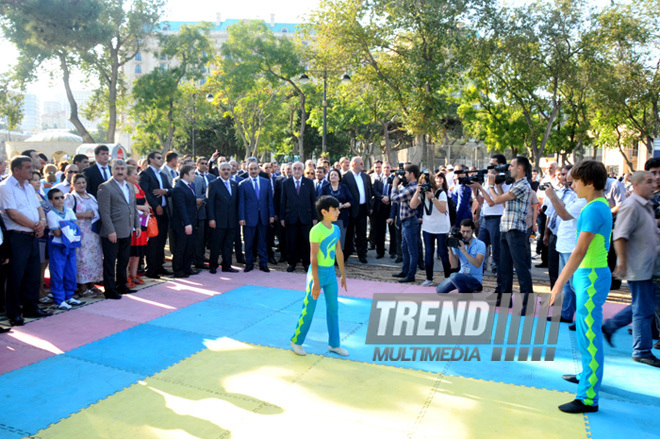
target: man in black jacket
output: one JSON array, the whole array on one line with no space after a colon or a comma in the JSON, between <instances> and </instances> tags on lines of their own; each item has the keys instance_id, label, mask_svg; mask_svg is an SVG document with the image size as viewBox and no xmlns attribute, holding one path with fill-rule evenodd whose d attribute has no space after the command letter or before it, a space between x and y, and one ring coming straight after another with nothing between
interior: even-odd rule
<instances>
[{"instance_id":1,"label":"man in black jacket","mask_svg":"<svg viewBox=\"0 0 660 439\"><path fill-rule=\"evenodd\" d=\"M112 177L111 168L109 164L109 148L105 145L99 145L94 150L96 164L85 168L83 172L87 178L87 192L95 197L97 196L98 186L107 181Z\"/></svg>"},{"instance_id":2,"label":"man in black jacket","mask_svg":"<svg viewBox=\"0 0 660 439\"><path fill-rule=\"evenodd\" d=\"M303 164L299 161L292 165L293 176L283 181L280 204L280 222L285 231L287 252L288 272L292 272L300 258L306 271L309 267L310 259L309 231L317 219L315 205L315 190L313 182L309 179L303 177Z\"/></svg>"},{"instance_id":3,"label":"man in black jacket","mask_svg":"<svg viewBox=\"0 0 660 439\"><path fill-rule=\"evenodd\" d=\"M207 214L211 231L209 268L212 274L217 273L219 255L222 254L222 272L239 272L231 267L232 257L232 248L238 226L237 212L238 208L238 184L231 177L231 165L226 162L218 164L219 177L210 183L207 192Z\"/></svg>"},{"instance_id":4,"label":"man in black jacket","mask_svg":"<svg viewBox=\"0 0 660 439\"><path fill-rule=\"evenodd\" d=\"M358 157L354 157L351 161L351 170L346 172L343 177L343 183L347 185L353 197L356 202L351 205L351 219L347 229L345 245L345 259L347 260L354 251L354 241L360 262L367 263L367 217L372 214L373 204L373 196L371 180L367 174L363 172L364 168L364 164L362 158Z\"/></svg>"},{"instance_id":5,"label":"man in black jacket","mask_svg":"<svg viewBox=\"0 0 660 439\"><path fill-rule=\"evenodd\" d=\"M197 202L196 193L193 184L195 177L195 167L190 165L183 165L180 171L180 177L172 191L173 215L172 213L171 223L175 236L175 244L173 258L173 266L174 276L178 278L186 278L190 275L197 274L200 272L191 268L194 245L194 235L197 223Z\"/></svg>"}]
</instances>

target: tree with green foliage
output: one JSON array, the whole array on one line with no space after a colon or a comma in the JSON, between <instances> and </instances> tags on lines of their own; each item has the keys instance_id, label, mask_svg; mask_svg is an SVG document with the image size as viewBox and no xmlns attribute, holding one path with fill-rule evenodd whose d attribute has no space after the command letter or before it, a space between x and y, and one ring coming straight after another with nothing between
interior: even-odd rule
<instances>
[{"instance_id":1,"label":"tree with green foliage","mask_svg":"<svg viewBox=\"0 0 660 439\"><path fill-rule=\"evenodd\" d=\"M10 89L11 80L8 74L0 74L0 121L4 120L4 124L8 132L8 138L10 138L10 132L16 129L20 124L24 115L22 109L24 98L24 94Z\"/></svg>"}]
</instances>

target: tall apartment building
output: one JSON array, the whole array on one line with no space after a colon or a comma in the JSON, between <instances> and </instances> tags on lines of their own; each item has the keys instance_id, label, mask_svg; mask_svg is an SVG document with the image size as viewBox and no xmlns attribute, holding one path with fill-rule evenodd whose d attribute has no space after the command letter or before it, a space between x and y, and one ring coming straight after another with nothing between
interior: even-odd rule
<instances>
[{"instance_id":1,"label":"tall apartment building","mask_svg":"<svg viewBox=\"0 0 660 439\"><path fill-rule=\"evenodd\" d=\"M24 95L24 100L22 109L23 111L23 119L20 128L23 131L39 131L42 129L41 114L41 108L40 101L37 95L28 93Z\"/></svg>"}]
</instances>

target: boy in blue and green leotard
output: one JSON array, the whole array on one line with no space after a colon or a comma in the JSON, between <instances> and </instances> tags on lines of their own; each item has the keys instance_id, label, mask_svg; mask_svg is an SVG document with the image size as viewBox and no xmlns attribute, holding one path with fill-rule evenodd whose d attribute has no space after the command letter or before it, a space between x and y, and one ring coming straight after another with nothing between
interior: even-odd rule
<instances>
[{"instance_id":1,"label":"boy in blue and green leotard","mask_svg":"<svg viewBox=\"0 0 660 439\"><path fill-rule=\"evenodd\" d=\"M338 219L339 211L339 201L331 196L321 196L316 204L318 217L323 219L310 230L310 242L311 252L310 259L311 263L306 278L306 293L303 304L303 308L291 341L291 346L297 355L306 355L306 351L302 347L312 321L320 291L323 290L325 297L327 313L327 322L329 337L329 351L344 356L349 356L348 352L340 346L338 315L338 285L334 266L336 261L341 273L340 284L347 291L343 255L340 243L340 231L338 226L331 224Z\"/></svg>"},{"instance_id":2,"label":"boy in blue and green leotard","mask_svg":"<svg viewBox=\"0 0 660 439\"><path fill-rule=\"evenodd\" d=\"M573 275L573 283L576 293L576 320L577 340L582 359L582 372L578 375L563 375L567 381L578 383L578 392L575 400L558 407L561 411L569 413L586 413L598 411L598 395L603 375L604 358L602 338L602 307L608 295L611 284L611 273L607 263L612 227L612 216L608 201L602 197L607 178L607 171L601 162L586 160L575 165L571 171L573 187L579 198L586 198L588 204L583 208L577 221L577 241L576 246L552 290L551 305L566 283Z\"/></svg>"}]
</instances>

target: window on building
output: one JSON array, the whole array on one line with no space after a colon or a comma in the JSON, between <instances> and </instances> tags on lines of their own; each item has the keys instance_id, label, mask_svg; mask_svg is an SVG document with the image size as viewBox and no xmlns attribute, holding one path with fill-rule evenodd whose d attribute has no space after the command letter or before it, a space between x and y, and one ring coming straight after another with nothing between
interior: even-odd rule
<instances>
[{"instance_id":1,"label":"window on building","mask_svg":"<svg viewBox=\"0 0 660 439\"><path fill-rule=\"evenodd\" d=\"M137 52L135 58L135 60L139 62L140 61L142 61L142 57L140 52Z\"/></svg>"},{"instance_id":2,"label":"window on building","mask_svg":"<svg viewBox=\"0 0 660 439\"><path fill-rule=\"evenodd\" d=\"M139 74L143 73L141 71L141 65L136 65L135 68L135 74Z\"/></svg>"},{"instance_id":3,"label":"window on building","mask_svg":"<svg viewBox=\"0 0 660 439\"><path fill-rule=\"evenodd\" d=\"M164 72L165 71L167 67L166 64L162 63L164 64L160 64L160 68L161 72Z\"/></svg>"},{"instance_id":4,"label":"window on building","mask_svg":"<svg viewBox=\"0 0 660 439\"><path fill-rule=\"evenodd\" d=\"M288 29L286 28L282 28L281 33L287 33L288 31Z\"/></svg>"},{"instance_id":5,"label":"window on building","mask_svg":"<svg viewBox=\"0 0 660 439\"><path fill-rule=\"evenodd\" d=\"M162 54L161 53L160 59L163 60L167 60L167 59L166 55Z\"/></svg>"}]
</instances>

